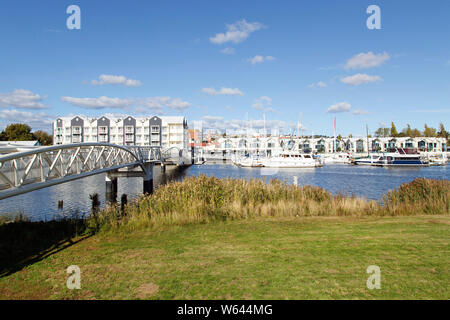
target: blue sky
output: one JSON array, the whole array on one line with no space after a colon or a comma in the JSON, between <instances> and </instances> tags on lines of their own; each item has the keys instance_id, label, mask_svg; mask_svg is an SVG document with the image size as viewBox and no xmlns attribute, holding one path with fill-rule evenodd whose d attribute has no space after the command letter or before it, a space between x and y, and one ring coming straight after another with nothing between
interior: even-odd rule
<instances>
[{"instance_id":1,"label":"blue sky","mask_svg":"<svg viewBox=\"0 0 450 320\"><path fill-rule=\"evenodd\" d=\"M371 131L394 120L400 130L408 123L422 129L425 122L435 128L442 121L448 130L450 114L450 2L446 0L427 1L351 1L219 1L197 0L171 1L45 1L1 1L0 3L0 128L11 122L27 122L34 128L50 129L49 121L55 117L76 114L95 116L112 113L139 115L185 115L189 121L204 120L206 125L226 129L241 124L243 119L253 119L255 127L261 124L264 112L268 124L295 128L301 114L306 133L333 135L333 118L337 117L337 131L343 135L365 134L366 122ZM70 30L66 27L67 7L74 4L81 8L81 30ZM377 4L381 10L381 30L369 30L366 25L368 5Z\"/></svg>"}]
</instances>

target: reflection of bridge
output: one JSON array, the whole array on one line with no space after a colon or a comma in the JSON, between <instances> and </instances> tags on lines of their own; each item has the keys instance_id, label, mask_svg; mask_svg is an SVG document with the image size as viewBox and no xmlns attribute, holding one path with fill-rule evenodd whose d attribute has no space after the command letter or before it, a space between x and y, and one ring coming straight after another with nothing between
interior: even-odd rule
<instances>
[{"instance_id":1,"label":"reflection of bridge","mask_svg":"<svg viewBox=\"0 0 450 320\"><path fill-rule=\"evenodd\" d=\"M168 164L187 165L191 162L184 151L174 148L163 150L159 147L122 146L106 143L82 143L77 144L58 145L46 147L36 147L23 151L16 152L0 156L0 200L17 195L97 174L106 173L106 191L108 200L115 200L117 192L117 177L144 177L143 193L153 193L153 165L157 163L163 165Z\"/></svg>"}]
</instances>

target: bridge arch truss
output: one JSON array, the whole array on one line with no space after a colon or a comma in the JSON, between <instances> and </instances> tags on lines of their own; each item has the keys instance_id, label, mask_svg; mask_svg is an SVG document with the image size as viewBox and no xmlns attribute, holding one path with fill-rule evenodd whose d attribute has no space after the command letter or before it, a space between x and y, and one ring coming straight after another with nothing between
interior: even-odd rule
<instances>
[{"instance_id":1,"label":"bridge arch truss","mask_svg":"<svg viewBox=\"0 0 450 320\"><path fill-rule=\"evenodd\" d=\"M145 173L146 169L145 164L163 161L160 148L154 147L120 146L107 143L82 143L78 144L59 145L35 148L27 151L18 152L0 156L0 200L6 198L43 188L93 175L128 167L141 167Z\"/></svg>"}]
</instances>

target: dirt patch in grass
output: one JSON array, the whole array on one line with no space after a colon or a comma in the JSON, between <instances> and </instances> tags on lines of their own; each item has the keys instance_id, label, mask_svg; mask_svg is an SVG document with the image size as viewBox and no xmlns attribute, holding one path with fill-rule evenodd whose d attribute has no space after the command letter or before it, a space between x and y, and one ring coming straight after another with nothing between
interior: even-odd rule
<instances>
[{"instance_id":1,"label":"dirt patch in grass","mask_svg":"<svg viewBox=\"0 0 450 320\"><path fill-rule=\"evenodd\" d=\"M429 220L426 222L436 224L441 224L450 225L450 221L436 220Z\"/></svg>"},{"instance_id":2,"label":"dirt patch in grass","mask_svg":"<svg viewBox=\"0 0 450 320\"><path fill-rule=\"evenodd\" d=\"M137 293L137 297L141 299L145 299L155 295L158 292L159 288L155 283L150 282L142 285L138 287L136 291Z\"/></svg>"}]
</instances>

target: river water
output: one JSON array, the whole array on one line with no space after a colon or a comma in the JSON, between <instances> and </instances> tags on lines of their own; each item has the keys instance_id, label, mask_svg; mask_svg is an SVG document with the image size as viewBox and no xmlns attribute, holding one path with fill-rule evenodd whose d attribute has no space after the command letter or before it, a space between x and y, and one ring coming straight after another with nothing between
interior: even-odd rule
<instances>
[{"instance_id":1,"label":"river water","mask_svg":"<svg viewBox=\"0 0 450 320\"><path fill-rule=\"evenodd\" d=\"M181 180L186 177L203 174L220 178L228 177L249 179L251 178L268 180L276 178L293 184L295 175L299 185L313 185L321 187L335 194L340 193L365 197L369 199L380 199L387 191L398 187L403 183L408 182L420 177L435 179L450 179L450 165L418 168L390 168L336 164L310 169L282 169L246 168L239 167L229 164L207 164L203 165L195 165L182 169L168 167L164 174L158 165L154 170L154 183L155 187L173 180ZM105 173L62 184L6 199L0 201L0 214L24 214L34 221L47 220L69 216L76 214L81 215L89 213L91 204L89 195L98 193L101 205L105 206ZM118 201L122 194L127 194L129 201L141 194L143 186L142 178L118 178ZM59 200L63 200L63 210L57 208Z\"/></svg>"}]
</instances>

